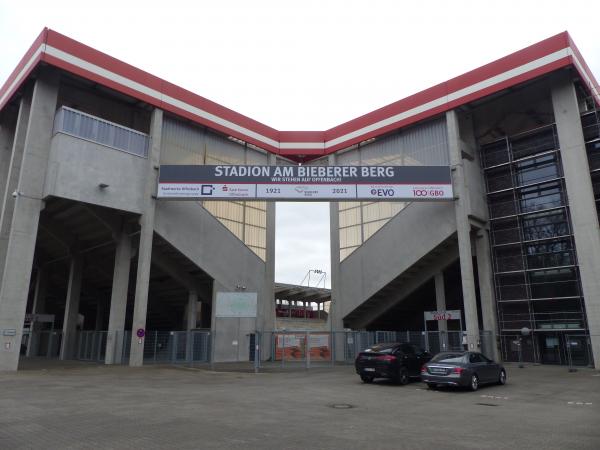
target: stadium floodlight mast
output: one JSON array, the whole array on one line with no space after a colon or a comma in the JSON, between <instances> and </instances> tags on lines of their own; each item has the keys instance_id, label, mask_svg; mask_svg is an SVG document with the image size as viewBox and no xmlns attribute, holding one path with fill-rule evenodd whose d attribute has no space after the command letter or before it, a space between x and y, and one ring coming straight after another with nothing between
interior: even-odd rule
<instances>
[{"instance_id":1,"label":"stadium floodlight mast","mask_svg":"<svg viewBox=\"0 0 600 450\"><path fill-rule=\"evenodd\" d=\"M307 286L311 288L311 274L312 274L316 275L318 279L316 283L313 287L318 287L321 283L322 281L323 285L323 288L327 287L326 286L326 275L327 275L326 271L319 269L309 269L307 273L299 285L303 285L304 282L307 281Z\"/></svg>"}]
</instances>

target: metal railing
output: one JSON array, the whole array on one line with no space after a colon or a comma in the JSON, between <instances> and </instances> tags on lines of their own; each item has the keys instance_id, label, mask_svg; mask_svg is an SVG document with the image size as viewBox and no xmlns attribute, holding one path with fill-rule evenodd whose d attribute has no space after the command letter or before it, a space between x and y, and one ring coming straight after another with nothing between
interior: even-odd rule
<instances>
[{"instance_id":1,"label":"metal railing","mask_svg":"<svg viewBox=\"0 0 600 450\"><path fill-rule=\"evenodd\" d=\"M146 134L71 108L63 106L56 113L54 124L54 134L59 133L67 134L119 150L127 153L146 158L147 156L149 141L149 136Z\"/></svg>"},{"instance_id":2,"label":"metal railing","mask_svg":"<svg viewBox=\"0 0 600 450\"><path fill-rule=\"evenodd\" d=\"M194 364L209 363L211 359L211 330L192 330L190 331L148 331L144 339L144 364L154 363L169 364ZM128 364L130 355L131 331L117 332L83 330L77 331L75 352L71 356L75 359L84 361L105 362L108 357L115 364ZM28 356L55 358L59 357L62 339L62 333L58 331L35 331L27 334L27 340L23 347L32 346Z\"/></svg>"}]
</instances>

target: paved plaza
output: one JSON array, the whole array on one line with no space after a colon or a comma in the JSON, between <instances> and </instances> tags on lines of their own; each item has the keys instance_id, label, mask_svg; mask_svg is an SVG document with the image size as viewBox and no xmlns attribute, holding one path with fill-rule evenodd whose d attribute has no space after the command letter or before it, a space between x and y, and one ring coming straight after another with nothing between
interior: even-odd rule
<instances>
[{"instance_id":1,"label":"paved plaza","mask_svg":"<svg viewBox=\"0 0 600 450\"><path fill-rule=\"evenodd\" d=\"M529 366L523 369L508 364L509 385L482 387L478 392L446 390L430 391L419 381L400 387L384 381L363 385L350 366L284 371L273 368L267 372L255 374L241 366L217 367L218 371L160 366L136 368L75 363L57 364L40 361L25 364L20 372L0 374L0 449L101 449L105 448L148 449L170 448L183 449L455 449L599 449L600 444L600 373L586 368L570 374L565 367Z\"/></svg>"}]
</instances>

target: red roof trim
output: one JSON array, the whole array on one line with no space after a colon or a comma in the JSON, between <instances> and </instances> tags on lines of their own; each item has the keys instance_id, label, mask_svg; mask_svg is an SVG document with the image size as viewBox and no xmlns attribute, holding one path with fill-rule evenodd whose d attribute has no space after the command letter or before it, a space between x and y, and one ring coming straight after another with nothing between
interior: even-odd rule
<instances>
[{"instance_id":1,"label":"red roof trim","mask_svg":"<svg viewBox=\"0 0 600 450\"><path fill-rule=\"evenodd\" d=\"M36 52L45 42L47 37L48 29L44 28L19 62L0 89L0 101L0 110L5 106L22 84L21 82L11 88L12 84L23 69L32 58ZM29 68L22 78L23 81L28 77L31 72L37 65L40 59L39 55L31 64ZM3 96L7 93L6 97Z\"/></svg>"},{"instance_id":2,"label":"red roof trim","mask_svg":"<svg viewBox=\"0 0 600 450\"><path fill-rule=\"evenodd\" d=\"M600 99L598 83L567 32L561 33L459 76L325 131L279 131L87 46L52 30L44 29L27 52L0 90L0 109L4 106L40 60L104 85L180 116L253 144L273 153L278 153L297 160L306 160L337 151L363 141L439 114L456 107L569 65L574 65L592 92ZM521 72L488 86L485 81L497 76L508 77L511 71L519 68ZM524 65L540 61L544 64L522 70ZM29 68L23 77L21 72L28 64ZM430 107L423 109L429 102L436 102ZM402 118L409 110L412 115ZM41 52L37 58L33 59L37 52ZM564 50L565 56L557 53Z\"/></svg>"}]
</instances>

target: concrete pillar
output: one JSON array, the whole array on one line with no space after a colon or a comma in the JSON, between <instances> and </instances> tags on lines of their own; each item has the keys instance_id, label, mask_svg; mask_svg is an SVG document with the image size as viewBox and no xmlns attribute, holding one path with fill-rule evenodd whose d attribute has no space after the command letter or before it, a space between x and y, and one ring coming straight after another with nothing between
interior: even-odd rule
<instances>
[{"instance_id":1,"label":"concrete pillar","mask_svg":"<svg viewBox=\"0 0 600 450\"><path fill-rule=\"evenodd\" d=\"M4 204L3 201L5 197L5 191L7 187L10 164L11 160L12 148L14 136L14 131L10 126L8 119L0 114L0 203L0 214Z\"/></svg>"},{"instance_id":2,"label":"concrete pillar","mask_svg":"<svg viewBox=\"0 0 600 450\"><path fill-rule=\"evenodd\" d=\"M446 311L446 303L444 283L444 277L443 272L439 272L434 276L436 299L436 309L439 311ZM438 331L447 331L447 320L439 320L438 323Z\"/></svg>"},{"instance_id":3,"label":"concrete pillar","mask_svg":"<svg viewBox=\"0 0 600 450\"><path fill-rule=\"evenodd\" d=\"M345 361L344 348L344 333L341 333L344 329L342 308L339 283L340 277L340 253L339 220L339 202L330 202L330 244L331 274L330 278L331 282L331 300L328 318L332 335L332 340L333 354L336 361ZM328 166L335 166L337 162L335 153L328 156Z\"/></svg>"},{"instance_id":4,"label":"concrete pillar","mask_svg":"<svg viewBox=\"0 0 600 450\"><path fill-rule=\"evenodd\" d=\"M60 355L60 360L72 359L75 355L77 340L77 324L79 312L79 305L81 290L83 266L83 258L81 254L76 254L71 257L68 284L63 324L62 337Z\"/></svg>"},{"instance_id":5,"label":"concrete pillar","mask_svg":"<svg viewBox=\"0 0 600 450\"><path fill-rule=\"evenodd\" d=\"M193 355L193 336L191 331L197 327L198 298L198 294L194 291L190 291L188 298L188 303L186 307L186 325L187 337L186 356L186 360L191 362Z\"/></svg>"},{"instance_id":6,"label":"concrete pillar","mask_svg":"<svg viewBox=\"0 0 600 450\"><path fill-rule=\"evenodd\" d=\"M276 222L276 202L266 202L266 249L265 270L264 293L260 302L259 319L257 322L257 327L259 331L272 331L275 326L275 308L274 299L275 269L275 244ZM277 164L276 154L269 154L268 161L269 165L274 166ZM270 356L266 347L261 354L263 358L268 359Z\"/></svg>"},{"instance_id":7,"label":"concrete pillar","mask_svg":"<svg viewBox=\"0 0 600 450\"><path fill-rule=\"evenodd\" d=\"M18 365L23 326L27 302L39 220L39 213L43 206L42 198L48 162L48 153L52 135L54 116L57 100L59 77L57 73L49 69L41 71L35 83L24 145L23 157L17 190L22 193L14 199L14 209L8 237L8 244L6 252L6 260L11 262L4 267L0 292L0 329L3 333L0 337L0 370L17 370Z\"/></svg>"},{"instance_id":8,"label":"concrete pillar","mask_svg":"<svg viewBox=\"0 0 600 450\"><path fill-rule=\"evenodd\" d=\"M40 267L37 272L32 310L31 314L43 314L45 310L45 305L47 281L47 275L46 270L42 267ZM30 336L27 345L26 356L37 356L39 347L39 332L41 328L41 324L36 322L34 318L31 323Z\"/></svg>"},{"instance_id":9,"label":"concrete pillar","mask_svg":"<svg viewBox=\"0 0 600 450\"><path fill-rule=\"evenodd\" d=\"M491 256L489 232L482 228L477 234L475 241L476 259L477 265L483 329L491 333L493 359L498 361L500 357L497 341L498 330L497 325L496 305L493 284L493 276Z\"/></svg>"},{"instance_id":10,"label":"concrete pillar","mask_svg":"<svg viewBox=\"0 0 600 450\"><path fill-rule=\"evenodd\" d=\"M122 231L117 240L110 305L108 330L105 360L105 364L120 364L122 360L122 354L123 348L128 290L132 252L131 237L126 233Z\"/></svg>"},{"instance_id":11,"label":"concrete pillar","mask_svg":"<svg viewBox=\"0 0 600 450\"><path fill-rule=\"evenodd\" d=\"M189 331L197 328L198 301L198 294L194 291L190 291L189 293L187 306L186 307L186 330Z\"/></svg>"},{"instance_id":12,"label":"concrete pillar","mask_svg":"<svg viewBox=\"0 0 600 450\"><path fill-rule=\"evenodd\" d=\"M144 195L146 202L140 221L141 228L139 241L134 310L131 341L129 365L134 367L143 365L143 358L145 338L138 338L136 334L137 330L146 328L147 305L150 274L155 214L155 201L153 197L156 193L157 183L157 172L155 167L159 167L162 132L163 114L162 110L155 108L152 113L150 130L151 142L147 167L147 177Z\"/></svg>"},{"instance_id":13,"label":"concrete pillar","mask_svg":"<svg viewBox=\"0 0 600 450\"><path fill-rule=\"evenodd\" d=\"M104 327L104 312L105 308L104 301L105 300L99 299L96 306L95 331L102 331Z\"/></svg>"},{"instance_id":14,"label":"concrete pillar","mask_svg":"<svg viewBox=\"0 0 600 450\"><path fill-rule=\"evenodd\" d=\"M479 341L479 329L472 255L472 247L470 234L471 228L469 217L470 206L469 201L469 193L465 179L465 174L462 156L458 117L457 113L453 110L446 113L450 159L452 169L454 194L456 198L455 203L455 211L460 263L464 310L468 349L477 352L480 348Z\"/></svg>"},{"instance_id":15,"label":"concrete pillar","mask_svg":"<svg viewBox=\"0 0 600 450\"><path fill-rule=\"evenodd\" d=\"M579 270L594 360L596 369L600 369L600 278L598 272L600 265L600 241L599 226L593 192L575 88L570 74L565 72L555 83L552 89L552 99L563 169L571 216L571 220L576 247Z\"/></svg>"},{"instance_id":16,"label":"concrete pillar","mask_svg":"<svg viewBox=\"0 0 600 450\"><path fill-rule=\"evenodd\" d=\"M2 276L4 271L10 231L16 201L11 194L17 190L20 175L26 136L28 127L31 105L31 96L26 94L21 98L14 137L12 141L12 146L6 174L6 178L0 178L0 183L3 184L0 208L0 289L2 285Z\"/></svg>"}]
</instances>

